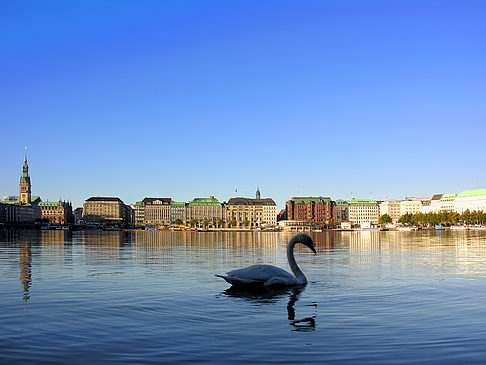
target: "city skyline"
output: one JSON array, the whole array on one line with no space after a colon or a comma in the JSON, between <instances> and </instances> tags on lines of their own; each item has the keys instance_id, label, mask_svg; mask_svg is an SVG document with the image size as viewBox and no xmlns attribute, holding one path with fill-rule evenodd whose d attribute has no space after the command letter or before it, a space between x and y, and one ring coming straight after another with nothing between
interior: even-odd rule
<instances>
[{"instance_id":1,"label":"city skyline","mask_svg":"<svg viewBox=\"0 0 486 365\"><path fill-rule=\"evenodd\" d=\"M146 197L171 197L180 202L213 195L224 202L235 196L253 196L257 187L281 209L291 196L328 196L338 199L362 198L401 199L407 196L421 197L486 187L486 173L480 162L486 151L486 108L482 99L486 91L485 3L471 1L423 2L302 2L228 3L220 1L142 2L105 1L64 6L59 2L39 3L23 1L4 4L0 19L0 44L6 57L0 58L3 74L0 89L0 118L3 128L0 192L4 195L17 194L25 144L29 149L29 163L33 194L47 200L70 199L77 208L90 196L117 196L129 204Z\"/></svg>"}]
</instances>

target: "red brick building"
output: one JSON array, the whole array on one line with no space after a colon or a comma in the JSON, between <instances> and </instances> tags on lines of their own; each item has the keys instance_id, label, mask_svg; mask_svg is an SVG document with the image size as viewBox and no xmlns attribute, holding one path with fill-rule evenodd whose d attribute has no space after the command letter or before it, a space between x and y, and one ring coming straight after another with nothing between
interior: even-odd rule
<instances>
[{"instance_id":1,"label":"red brick building","mask_svg":"<svg viewBox=\"0 0 486 365\"><path fill-rule=\"evenodd\" d=\"M333 210L334 202L328 197L294 197L286 202L286 211L288 220L300 220L311 221L323 224L333 222Z\"/></svg>"}]
</instances>

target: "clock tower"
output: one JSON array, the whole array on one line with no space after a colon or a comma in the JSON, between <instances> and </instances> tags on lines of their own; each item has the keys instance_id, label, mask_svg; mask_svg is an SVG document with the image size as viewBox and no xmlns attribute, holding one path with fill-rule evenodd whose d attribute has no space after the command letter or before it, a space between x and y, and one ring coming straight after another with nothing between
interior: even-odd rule
<instances>
[{"instance_id":1,"label":"clock tower","mask_svg":"<svg viewBox=\"0 0 486 365\"><path fill-rule=\"evenodd\" d=\"M22 174L20 178L19 191L19 201L23 204L30 204L31 202L31 183L30 178L28 173L27 154L27 146L25 149L25 155Z\"/></svg>"}]
</instances>

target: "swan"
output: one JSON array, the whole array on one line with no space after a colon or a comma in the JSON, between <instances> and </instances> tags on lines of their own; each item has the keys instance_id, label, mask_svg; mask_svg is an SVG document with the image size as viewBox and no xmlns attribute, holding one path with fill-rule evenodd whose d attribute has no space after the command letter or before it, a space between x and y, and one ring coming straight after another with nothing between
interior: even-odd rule
<instances>
[{"instance_id":1,"label":"swan","mask_svg":"<svg viewBox=\"0 0 486 365\"><path fill-rule=\"evenodd\" d=\"M234 286L255 286L268 287L306 285L308 280L297 264L294 257L294 247L298 242L306 246L316 254L316 252L312 238L306 234L298 234L291 239L287 246L287 256L289 265L294 275L292 275L283 269L270 265L253 265L246 268L238 269L229 272L224 275L214 275L222 278Z\"/></svg>"}]
</instances>

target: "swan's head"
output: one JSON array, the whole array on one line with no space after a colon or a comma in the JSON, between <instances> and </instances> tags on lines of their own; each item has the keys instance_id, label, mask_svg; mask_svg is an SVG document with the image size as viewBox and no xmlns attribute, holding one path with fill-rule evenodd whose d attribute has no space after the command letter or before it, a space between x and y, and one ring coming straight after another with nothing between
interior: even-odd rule
<instances>
[{"instance_id":1,"label":"swan's head","mask_svg":"<svg viewBox=\"0 0 486 365\"><path fill-rule=\"evenodd\" d=\"M315 251L314 243L312 239L309 235L305 234L298 234L292 238L290 242L299 243L303 244L309 248L315 255L316 253L316 249Z\"/></svg>"}]
</instances>

